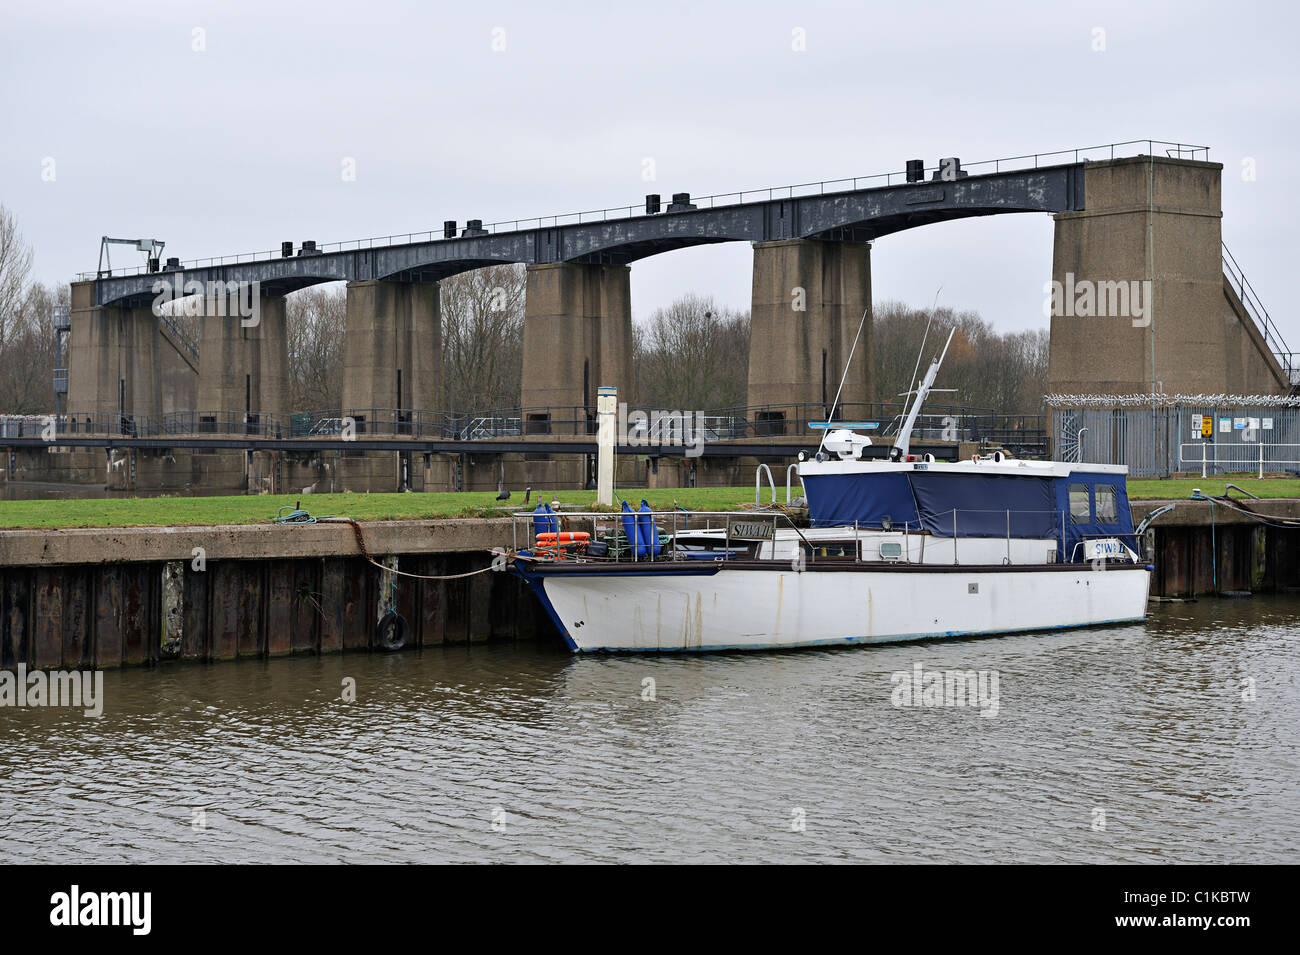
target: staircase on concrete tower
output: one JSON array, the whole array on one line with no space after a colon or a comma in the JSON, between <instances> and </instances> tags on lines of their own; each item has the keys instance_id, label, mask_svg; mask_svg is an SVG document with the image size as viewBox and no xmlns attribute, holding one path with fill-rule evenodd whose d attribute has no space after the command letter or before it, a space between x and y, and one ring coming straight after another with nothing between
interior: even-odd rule
<instances>
[{"instance_id":1,"label":"staircase on concrete tower","mask_svg":"<svg viewBox=\"0 0 1300 955\"><path fill-rule=\"evenodd\" d=\"M1291 387L1291 395L1300 394L1300 354L1291 350L1229 249L1223 243L1223 261L1225 288L1228 300L1244 324L1252 326L1262 339L1267 352L1273 356Z\"/></svg>"},{"instance_id":2,"label":"staircase on concrete tower","mask_svg":"<svg viewBox=\"0 0 1300 955\"><path fill-rule=\"evenodd\" d=\"M158 315L161 335L191 367L197 375L198 367L199 350L197 341L190 331L174 316L167 314Z\"/></svg>"}]
</instances>

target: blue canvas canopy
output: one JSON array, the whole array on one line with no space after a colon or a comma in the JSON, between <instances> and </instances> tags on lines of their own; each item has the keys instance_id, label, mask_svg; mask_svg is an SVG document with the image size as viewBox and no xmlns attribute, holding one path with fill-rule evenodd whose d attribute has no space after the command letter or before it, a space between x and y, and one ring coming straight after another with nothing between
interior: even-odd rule
<instances>
[{"instance_id":1,"label":"blue canvas canopy","mask_svg":"<svg viewBox=\"0 0 1300 955\"><path fill-rule=\"evenodd\" d=\"M911 483L924 529L938 536L955 536L968 537L1013 537L1036 538L1054 537L1058 523L1054 480L1050 477L1014 476L918 471L911 474Z\"/></svg>"},{"instance_id":2,"label":"blue canvas canopy","mask_svg":"<svg viewBox=\"0 0 1300 955\"><path fill-rule=\"evenodd\" d=\"M906 523L916 529L920 520L907 473L888 473L874 474L853 473L843 474L810 475L803 478L812 527L852 526L855 521L863 528L880 528L885 517L900 527Z\"/></svg>"},{"instance_id":3,"label":"blue canvas canopy","mask_svg":"<svg viewBox=\"0 0 1300 955\"><path fill-rule=\"evenodd\" d=\"M1056 505L1064 523L1064 538L1058 559L1065 561L1081 558L1077 546L1087 538L1118 537L1131 547L1136 547L1125 475L1079 471L1056 481ZM1070 491L1073 486L1076 492L1075 500L1072 506ZM1062 536L1058 530L1058 539Z\"/></svg>"},{"instance_id":4,"label":"blue canvas canopy","mask_svg":"<svg viewBox=\"0 0 1300 955\"><path fill-rule=\"evenodd\" d=\"M1127 536L1131 547L1133 530L1124 474L1077 471L1066 477L918 470L897 472L806 475L803 479L813 527L853 526L880 529L888 519L894 527L912 526L939 536L1037 538L1058 540L1058 560L1080 559L1078 544L1089 537Z\"/></svg>"}]
</instances>

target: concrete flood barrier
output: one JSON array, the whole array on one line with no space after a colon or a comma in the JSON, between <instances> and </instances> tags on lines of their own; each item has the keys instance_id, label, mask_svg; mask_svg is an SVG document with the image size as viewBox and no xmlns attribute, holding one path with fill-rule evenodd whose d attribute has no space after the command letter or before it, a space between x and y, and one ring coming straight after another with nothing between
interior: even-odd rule
<instances>
[{"instance_id":1,"label":"concrete flood barrier","mask_svg":"<svg viewBox=\"0 0 1300 955\"><path fill-rule=\"evenodd\" d=\"M489 572L452 580L415 579L386 573L359 556L351 527L345 524L0 531L0 667L79 668L148 665L167 660L208 661L376 649L377 621L393 600L405 623L405 648L558 635L525 585L513 575ZM489 547L510 545L508 520L378 522L364 525L367 549L379 560L410 574L445 577L489 566Z\"/></svg>"}]
</instances>

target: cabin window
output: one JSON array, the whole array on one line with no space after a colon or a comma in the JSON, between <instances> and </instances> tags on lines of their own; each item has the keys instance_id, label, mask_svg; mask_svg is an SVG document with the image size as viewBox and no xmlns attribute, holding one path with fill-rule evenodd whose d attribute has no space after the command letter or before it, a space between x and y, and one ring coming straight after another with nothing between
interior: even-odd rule
<instances>
[{"instance_id":1,"label":"cabin window","mask_svg":"<svg viewBox=\"0 0 1300 955\"><path fill-rule=\"evenodd\" d=\"M801 545L804 554L815 558L857 558L857 544L853 541L816 541Z\"/></svg>"},{"instance_id":2,"label":"cabin window","mask_svg":"<svg viewBox=\"0 0 1300 955\"><path fill-rule=\"evenodd\" d=\"M1071 523L1091 523L1090 499L1089 486L1085 484L1069 484L1069 500Z\"/></svg>"},{"instance_id":3,"label":"cabin window","mask_svg":"<svg viewBox=\"0 0 1300 955\"><path fill-rule=\"evenodd\" d=\"M899 560L902 556L902 543L895 541L886 541L879 544L879 553L881 558L885 560Z\"/></svg>"},{"instance_id":4,"label":"cabin window","mask_svg":"<svg viewBox=\"0 0 1300 955\"><path fill-rule=\"evenodd\" d=\"M1106 485L1099 485L1094 488L1095 497L1096 523L1100 524L1109 525L1118 523L1118 509L1116 489L1112 486Z\"/></svg>"}]
</instances>

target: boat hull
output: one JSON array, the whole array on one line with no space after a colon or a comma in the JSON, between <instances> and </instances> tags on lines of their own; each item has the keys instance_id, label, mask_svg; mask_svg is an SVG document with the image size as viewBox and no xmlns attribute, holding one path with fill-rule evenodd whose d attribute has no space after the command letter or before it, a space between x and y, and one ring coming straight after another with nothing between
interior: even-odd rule
<instances>
[{"instance_id":1,"label":"boat hull","mask_svg":"<svg viewBox=\"0 0 1300 955\"><path fill-rule=\"evenodd\" d=\"M822 569L728 564L724 565L657 564L652 568L543 564L519 567L574 651L638 651L645 652L755 650L878 643L997 634L1133 622L1145 619L1150 571L1139 564L1093 570L1089 565L950 567L848 565Z\"/></svg>"}]
</instances>

